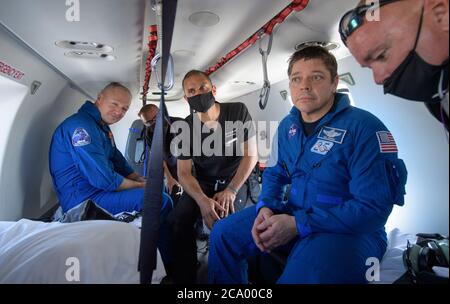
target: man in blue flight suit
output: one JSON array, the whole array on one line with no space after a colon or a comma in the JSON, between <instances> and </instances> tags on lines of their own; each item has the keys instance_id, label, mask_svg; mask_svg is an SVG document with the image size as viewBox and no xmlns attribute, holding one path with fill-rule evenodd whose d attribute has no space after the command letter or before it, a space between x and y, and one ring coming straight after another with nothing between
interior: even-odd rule
<instances>
[{"instance_id":1,"label":"man in blue flight suit","mask_svg":"<svg viewBox=\"0 0 450 304\"><path fill-rule=\"evenodd\" d=\"M338 83L336 58L325 49L318 47L308 47L293 54L290 60L288 73L292 98L294 105L290 113L281 123L277 131L278 151L273 149L270 166L264 172L262 190L258 204L217 222L210 237L209 278L210 283L247 283L246 258L263 254L282 252L288 255L286 266L277 283L364 283L370 266L366 266L367 259L373 257L381 261L386 249L387 241L384 226L392 210L394 204L403 205L407 172L403 161L397 157L397 147L393 137L381 121L369 113L351 106L347 95L335 93ZM291 190L287 202L283 201L285 186L291 184Z\"/></svg>"},{"instance_id":2,"label":"man in blue flight suit","mask_svg":"<svg viewBox=\"0 0 450 304\"><path fill-rule=\"evenodd\" d=\"M110 83L99 94L95 104L88 101L82 106L78 112L65 120L56 130L53 136L49 156L50 170L61 207L65 212L86 200L90 199L113 215L124 211L140 211L142 207L145 179L133 171L114 143L114 138L109 126L121 120L129 108L131 101L131 93L126 87L118 83ZM164 213L170 212L170 199L164 195L163 209Z\"/></svg>"}]
</instances>

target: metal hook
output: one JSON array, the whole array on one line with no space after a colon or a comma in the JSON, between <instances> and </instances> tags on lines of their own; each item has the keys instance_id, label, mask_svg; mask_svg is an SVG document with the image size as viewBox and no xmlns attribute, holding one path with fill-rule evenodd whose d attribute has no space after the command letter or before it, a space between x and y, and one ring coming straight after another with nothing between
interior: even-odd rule
<instances>
[{"instance_id":1,"label":"metal hook","mask_svg":"<svg viewBox=\"0 0 450 304\"><path fill-rule=\"evenodd\" d=\"M263 87L260 92L259 103L260 109L264 110L266 107L268 102L268 98L270 94L270 82L268 76L267 63L268 57L271 51L273 39L273 35L271 34L269 35L269 39L266 51L265 52L262 48L262 42L261 42L263 34L260 34L259 45L259 51L262 56L263 75L264 79L264 83Z\"/></svg>"},{"instance_id":2,"label":"metal hook","mask_svg":"<svg viewBox=\"0 0 450 304\"><path fill-rule=\"evenodd\" d=\"M272 46L273 39L273 35L272 32L269 36L269 39L266 51L265 52L262 48L262 40L264 33L259 33L259 50L261 55L267 54L268 55L270 54Z\"/></svg>"},{"instance_id":3,"label":"metal hook","mask_svg":"<svg viewBox=\"0 0 450 304\"><path fill-rule=\"evenodd\" d=\"M270 82L264 82L263 88L261 89L259 99L259 105L262 110L264 110L266 107L268 102L268 98L270 94Z\"/></svg>"},{"instance_id":4,"label":"metal hook","mask_svg":"<svg viewBox=\"0 0 450 304\"><path fill-rule=\"evenodd\" d=\"M161 81L159 73L157 71L157 66L158 62L162 57L160 53L158 53L153 59L151 63L152 69L155 72L157 80L157 83L160 90L168 91L172 89L174 85L174 68L173 59L171 55L169 53L169 57L167 71L167 75L169 82L167 86L164 85L164 81L165 80Z\"/></svg>"}]
</instances>

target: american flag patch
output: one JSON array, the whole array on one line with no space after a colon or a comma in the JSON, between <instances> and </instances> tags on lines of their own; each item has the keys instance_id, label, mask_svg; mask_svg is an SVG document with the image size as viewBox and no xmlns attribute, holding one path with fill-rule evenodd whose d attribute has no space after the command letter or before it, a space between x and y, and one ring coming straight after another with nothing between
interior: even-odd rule
<instances>
[{"instance_id":1,"label":"american flag patch","mask_svg":"<svg viewBox=\"0 0 450 304\"><path fill-rule=\"evenodd\" d=\"M383 153L397 153L398 149L394 138L390 132L385 131L381 131L376 133L380 147L380 152Z\"/></svg>"}]
</instances>

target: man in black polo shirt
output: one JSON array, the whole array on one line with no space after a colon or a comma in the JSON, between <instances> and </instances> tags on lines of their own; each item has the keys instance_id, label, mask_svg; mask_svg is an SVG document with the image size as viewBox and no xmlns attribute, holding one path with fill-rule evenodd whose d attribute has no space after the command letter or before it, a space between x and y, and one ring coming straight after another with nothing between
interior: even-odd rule
<instances>
[{"instance_id":1,"label":"man in black polo shirt","mask_svg":"<svg viewBox=\"0 0 450 304\"><path fill-rule=\"evenodd\" d=\"M196 283L197 250L194 229L194 225L200 215L209 229L218 220L237 210L242 209L246 203L247 191L243 186L255 166L257 159L255 132L251 117L245 105L241 103L219 103L215 100L216 88L212 84L210 78L203 72L194 70L187 73L183 80L183 86L185 97L189 104L192 114L185 119L185 124L189 132L183 132L176 137L181 139L182 149L178 151L178 159L177 163L179 181L184 188L184 192L178 203L169 216L169 221L172 231L174 262L172 270L174 283Z\"/></svg>"}]
</instances>

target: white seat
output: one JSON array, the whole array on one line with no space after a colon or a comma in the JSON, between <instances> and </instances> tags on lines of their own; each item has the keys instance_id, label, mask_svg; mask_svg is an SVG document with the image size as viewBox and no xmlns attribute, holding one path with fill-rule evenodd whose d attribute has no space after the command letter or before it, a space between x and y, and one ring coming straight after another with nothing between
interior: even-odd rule
<instances>
[{"instance_id":1,"label":"white seat","mask_svg":"<svg viewBox=\"0 0 450 304\"><path fill-rule=\"evenodd\" d=\"M387 233L388 243L387 249L385 254L381 262L380 267L380 282L372 282L378 284L391 284L399 278L406 272L406 268L404 267L402 255L404 250L406 249L407 242L408 240L414 244L416 240L416 236L414 234L404 233L399 230L396 228Z\"/></svg>"},{"instance_id":2,"label":"white seat","mask_svg":"<svg viewBox=\"0 0 450 304\"><path fill-rule=\"evenodd\" d=\"M87 221L71 223L45 223L23 219L17 222L0 222L0 283L47 283L51 284L82 283L124 283L128 284L139 283L138 261L140 238L140 230L133 225L112 221ZM76 258L79 262L80 281L69 282L66 277L67 271L72 264L66 265L70 258ZM158 265L153 274L153 282L158 284L166 274L161 259L158 253Z\"/></svg>"}]
</instances>

